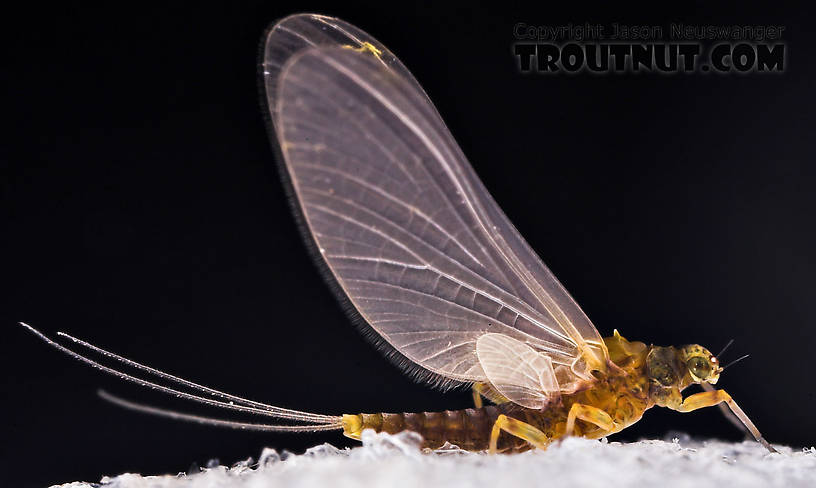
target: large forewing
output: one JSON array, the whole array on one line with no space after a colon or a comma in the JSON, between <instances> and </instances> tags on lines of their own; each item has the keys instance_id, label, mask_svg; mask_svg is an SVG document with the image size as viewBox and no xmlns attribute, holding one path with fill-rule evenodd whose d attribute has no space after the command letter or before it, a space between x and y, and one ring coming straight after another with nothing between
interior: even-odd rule
<instances>
[{"instance_id":1,"label":"large forewing","mask_svg":"<svg viewBox=\"0 0 816 488\"><path fill-rule=\"evenodd\" d=\"M341 47L370 53L377 62L377 68L388 71L403 84L418 106L423 104L429 116L450 140L449 148L453 156L451 163L444 168L450 171L447 177L460 178L461 192L471 195L472 211L476 213L489 244L500 250L501 258L527 294L523 299L530 300L554 320L569 338L584 361L572 366L576 372L605 367L606 349L595 328L574 301L509 222L492 199L450 136L443 122L421 87L404 65L384 45L362 30L337 18L313 14L297 14L285 18L273 25L266 33L262 61L267 100L273 125L277 125L278 85L282 69L288 60L303 49Z\"/></svg>"},{"instance_id":2,"label":"large forewing","mask_svg":"<svg viewBox=\"0 0 816 488\"><path fill-rule=\"evenodd\" d=\"M361 315L383 338L411 361L437 374L459 381L486 381L476 354L476 341L483 333L500 333L518 339L549 355L555 364L572 365L577 375L584 376L588 367L602 367L604 350L593 326L508 221L474 173L428 99L415 83L384 65L377 55L343 48L317 47L303 50L288 61L276 84L275 125L295 192L309 228L331 272Z\"/></svg>"},{"instance_id":3,"label":"large forewing","mask_svg":"<svg viewBox=\"0 0 816 488\"><path fill-rule=\"evenodd\" d=\"M372 52L376 52L379 60L382 65L402 78L424 96L422 88L396 56L377 40L362 30L340 19L316 14L295 14L287 17L273 24L265 34L261 63L264 76L263 80L272 122L275 123L277 106L277 87L280 77L280 73L287 61L295 54L306 48L325 47L345 47L353 49L368 49Z\"/></svg>"}]
</instances>

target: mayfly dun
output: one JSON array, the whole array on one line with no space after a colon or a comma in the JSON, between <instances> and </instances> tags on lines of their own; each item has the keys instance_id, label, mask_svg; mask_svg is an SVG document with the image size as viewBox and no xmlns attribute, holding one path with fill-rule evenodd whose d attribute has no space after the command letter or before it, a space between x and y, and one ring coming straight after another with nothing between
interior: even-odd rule
<instances>
[{"instance_id":1,"label":"mayfly dun","mask_svg":"<svg viewBox=\"0 0 816 488\"><path fill-rule=\"evenodd\" d=\"M80 354L26 325L29 330L58 350L120 378L188 400L289 422L281 424L246 423L199 416L142 405L103 393L107 400L130 409L203 424L277 432L339 431L358 440L365 428L391 433L408 430L422 434L424 447L434 449L448 442L466 450L515 451L546 447L555 440L569 435L597 439L619 431L639 420L647 409L660 405L683 413L718 404L770 451L774 450L727 392L713 388L723 370L717 357L702 346L663 347L628 341L617 332L605 339L513 226L476 175L423 89L400 61L372 36L339 19L302 13L280 20L266 32L261 61L264 96L269 112L269 129L302 230L329 282L376 344L395 362L420 381L442 388L473 386L475 408L445 412L324 415L273 406L220 392L134 362L61 332L70 343L122 365L117 369ZM695 383L707 390L684 397L681 392ZM136 372L157 377L159 382L136 377Z\"/></svg>"}]
</instances>

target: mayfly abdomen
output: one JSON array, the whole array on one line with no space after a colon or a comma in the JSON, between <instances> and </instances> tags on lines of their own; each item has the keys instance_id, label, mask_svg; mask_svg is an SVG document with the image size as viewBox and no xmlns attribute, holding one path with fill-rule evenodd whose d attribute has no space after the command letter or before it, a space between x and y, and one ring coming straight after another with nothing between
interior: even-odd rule
<instances>
[{"instance_id":1,"label":"mayfly abdomen","mask_svg":"<svg viewBox=\"0 0 816 488\"><path fill-rule=\"evenodd\" d=\"M513 404L481 407L458 410L450 410L438 412L400 413L348 414L343 416L343 428L345 436L359 440L363 430L367 429L392 434L404 431L414 431L423 437L422 448L438 449L448 442L468 451L479 451L488 449L492 430L498 416L514 408ZM519 451L529 449L529 443L515 436L500 436L497 451Z\"/></svg>"}]
</instances>

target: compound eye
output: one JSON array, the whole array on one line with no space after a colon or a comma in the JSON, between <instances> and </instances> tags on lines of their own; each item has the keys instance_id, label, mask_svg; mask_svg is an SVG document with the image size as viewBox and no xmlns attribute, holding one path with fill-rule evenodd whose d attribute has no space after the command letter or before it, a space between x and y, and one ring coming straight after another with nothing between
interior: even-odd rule
<instances>
[{"instance_id":1,"label":"compound eye","mask_svg":"<svg viewBox=\"0 0 816 488\"><path fill-rule=\"evenodd\" d=\"M712 369L709 361L702 357L697 356L690 358L687 362L687 366L691 374L697 379L706 379L710 374Z\"/></svg>"}]
</instances>

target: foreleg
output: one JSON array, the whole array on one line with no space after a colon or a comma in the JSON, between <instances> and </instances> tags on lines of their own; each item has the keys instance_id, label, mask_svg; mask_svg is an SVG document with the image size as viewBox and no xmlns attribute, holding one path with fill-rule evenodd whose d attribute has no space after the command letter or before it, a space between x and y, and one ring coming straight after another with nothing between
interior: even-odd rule
<instances>
[{"instance_id":1,"label":"foreleg","mask_svg":"<svg viewBox=\"0 0 816 488\"><path fill-rule=\"evenodd\" d=\"M702 408L718 405L724 403L728 406L731 411L745 426L754 437L759 442L771 452L777 452L764 438L750 419L725 390L715 390L697 393L686 397L682 403L675 410L681 412L690 412Z\"/></svg>"},{"instance_id":2,"label":"foreleg","mask_svg":"<svg viewBox=\"0 0 816 488\"><path fill-rule=\"evenodd\" d=\"M717 405L717 406L725 418L741 432L744 434L746 439L750 439L752 436L750 432L742 422L729 408L724 402ZM708 383L701 383L700 386L706 391L715 391L716 389Z\"/></svg>"}]
</instances>

